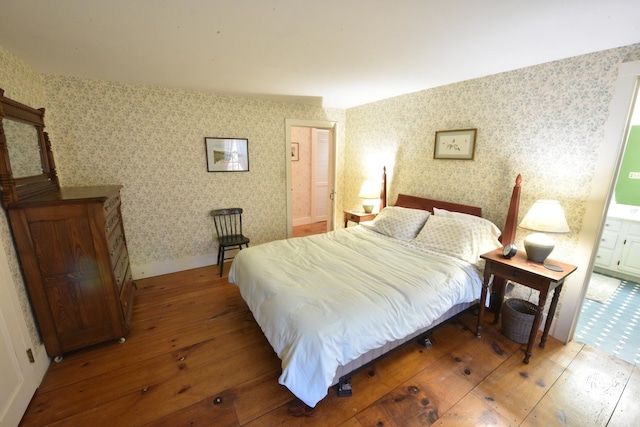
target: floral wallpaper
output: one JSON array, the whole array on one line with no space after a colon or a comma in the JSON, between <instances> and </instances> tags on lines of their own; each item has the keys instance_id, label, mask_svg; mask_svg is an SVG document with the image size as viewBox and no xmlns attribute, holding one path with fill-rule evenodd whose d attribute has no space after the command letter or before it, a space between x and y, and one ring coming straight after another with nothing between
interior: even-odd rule
<instances>
[{"instance_id":1,"label":"floral wallpaper","mask_svg":"<svg viewBox=\"0 0 640 427\"><path fill-rule=\"evenodd\" d=\"M568 260L578 240L596 163L601 146L617 75L617 64L640 59L640 43L631 46L585 55L400 96L348 110L343 189L346 207L353 208L359 206L358 187L366 178L377 177L385 164L389 175L389 202L393 203L399 192L479 206L483 207L483 215L503 228L511 192L517 174L523 176L520 220L537 198L559 199L565 211L572 233L556 237L558 243L552 257ZM439 130L478 128L474 160L433 160L435 132ZM526 234L519 228L516 243L521 243Z\"/></svg>"},{"instance_id":2,"label":"floral wallpaper","mask_svg":"<svg viewBox=\"0 0 640 427\"><path fill-rule=\"evenodd\" d=\"M63 77L50 77L46 80L49 128L62 186L73 186L108 184L122 184L122 212L134 277L141 274L141 267L190 257L207 256L215 263L216 243L213 237L213 225L209 213L212 209L236 206L244 208L244 231L255 244L286 237L285 157L291 152L285 145L285 118L334 121L344 123L344 111L317 107L170 89L128 85ZM248 138L250 172L207 173L205 154L204 137Z\"/></svg>"}]
</instances>

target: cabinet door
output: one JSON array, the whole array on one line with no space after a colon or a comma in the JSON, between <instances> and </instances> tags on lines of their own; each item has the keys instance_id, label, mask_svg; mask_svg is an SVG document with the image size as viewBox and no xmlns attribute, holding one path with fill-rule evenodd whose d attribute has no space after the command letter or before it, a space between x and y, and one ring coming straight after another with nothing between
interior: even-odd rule
<instances>
[{"instance_id":1,"label":"cabinet door","mask_svg":"<svg viewBox=\"0 0 640 427\"><path fill-rule=\"evenodd\" d=\"M66 207L62 215L57 212L45 212L35 221L31 221L29 226L34 250L38 259L42 283L42 287L55 332L56 338L64 352L112 338L110 314L103 283L89 218L84 204L71 207Z\"/></svg>"},{"instance_id":2,"label":"cabinet door","mask_svg":"<svg viewBox=\"0 0 640 427\"><path fill-rule=\"evenodd\" d=\"M618 268L622 271L624 271L640 277L640 235L636 235L634 234L627 237L622 253L621 259Z\"/></svg>"}]
</instances>

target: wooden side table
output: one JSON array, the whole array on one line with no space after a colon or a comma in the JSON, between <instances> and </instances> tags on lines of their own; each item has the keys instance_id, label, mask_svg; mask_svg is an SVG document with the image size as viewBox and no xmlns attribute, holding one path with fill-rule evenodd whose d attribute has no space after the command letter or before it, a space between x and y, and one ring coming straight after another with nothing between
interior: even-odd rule
<instances>
[{"instance_id":1,"label":"wooden side table","mask_svg":"<svg viewBox=\"0 0 640 427\"><path fill-rule=\"evenodd\" d=\"M344 215L345 229L349 221L351 221L359 224L360 222L372 220L376 217L377 213L367 213L359 211L344 211Z\"/></svg>"},{"instance_id":2,"label":"wooden side table","mask_svg":"<svg viewBox=\"0 0 640 427\"><path fill-rule=\"evenodd\" d=\"M534 342L538 331L549 292L554 292L539 346L544 348L565 279L576 270L576 266L549 259L545 260L547 264L551 264L564 268L560 272L547 269L542 263L533 262L528 260L524 251L518 251L516 255L509 260L502 255L502 249L498 249L480 256L485 260L484 281L481 294L479 314L476 331L476 336L480 338L481 322L484 314L486 298L491 276L504 278L539 291L539 299L523 362L528 363L530 358ZM499 303L495 319L497 322L504 297L504 285L499 293Z\"/></svg>"}]
</instances>

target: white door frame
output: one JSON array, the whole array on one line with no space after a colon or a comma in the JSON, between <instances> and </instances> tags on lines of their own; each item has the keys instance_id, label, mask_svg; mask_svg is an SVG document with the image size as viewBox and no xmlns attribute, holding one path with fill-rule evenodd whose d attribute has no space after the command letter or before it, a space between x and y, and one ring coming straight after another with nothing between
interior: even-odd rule
<instances>
[{"instance_id":1,"label":"white door frame","mask_svg":"<svg viewBox=\"0 0 640 427\"><path fill-rule=\"evenodd\" d=\"M2 371L11 373L12 378L1 378L0 383L0 395L7 397L7 401L0 402L0 426L9 426L18 425L32 397L43 378L49 365L49 360L43 346L36 346L30 343L29 333L20 306L19 299L9 269L6 253L1 243L0 246L0 338ZM31 349L34 360L31 364L27 356L27 349Z\"/></svg>"},{"instance_id":2,"label":"white door frame","mask_svg":"<svg viewBox=\"0 0 640 427\"><path fill-rule=\"evenodd\" d=\"M610 201L614 192L616 180L629 131L631 112L636 99L640 74L640 61L619 64L618 77L605 130L604 141L599 155L591 184L591 193L586 205L582 228L576 249L572 257L572 263L578 266L578 270L568 278L564 288L565 292L561 309L553 336L566 343L573 337L595 261L599 238L602 233Z\"/></svg>"},{"instance_id":3,"label":"white door frame","mask_svg":"<svg viewBox=\"0 0 640 427\"><path fill-rule=\"evenodd\" d=\"M302 127L324 129L330 130L330 164L332 168L330 172L332 184L333 188L329 188L329 193L334 193L337 174L336 171L336 148L337 122L308 120L285 119L285 127L286 179L286 202L287 206L286 211L287 237L292 237L293 233L293 225L292 172L290 151L291 143L291 133L292 127ZM328 225L330 229L334 229L335 219L335 195L333 195L329 216Z\"/></svg>"}]
</instances>

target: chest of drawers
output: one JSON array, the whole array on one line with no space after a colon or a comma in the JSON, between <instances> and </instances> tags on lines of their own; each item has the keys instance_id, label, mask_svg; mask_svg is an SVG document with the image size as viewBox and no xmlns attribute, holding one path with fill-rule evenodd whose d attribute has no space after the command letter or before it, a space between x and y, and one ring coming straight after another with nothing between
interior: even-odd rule
<instances>
[{"instance_id":1,"label":"chest of drawers","mask_svg":"<svg viewBox=\"0 0 640 427\"><path fill-rule=\"evenodd\" d=\"M113 339L123 339L128 335L136 286L132 279L120 207L120 186L102 186L98 187L74 187L64 188L11 205L8 212L25 280L38 325L48 354L59 361L63 353Z\"/></svg>"}]
</instances>

